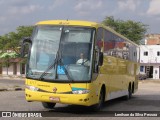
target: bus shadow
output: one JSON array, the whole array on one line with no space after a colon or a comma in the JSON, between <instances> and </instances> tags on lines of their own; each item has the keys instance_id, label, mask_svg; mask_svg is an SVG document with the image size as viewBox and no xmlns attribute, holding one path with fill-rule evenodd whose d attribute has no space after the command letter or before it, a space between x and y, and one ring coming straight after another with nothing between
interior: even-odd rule
<instances>
[{"instance_id":1,"label":"bus shadow","mask_svg":"<svg viewBox=\"0 0 160 120\"><path fill-rule=\"evenodd\" d=\"M107 111L107 108L110 107L114 106L115 105L120 104L126 101L123 99L123 97L119 98L118 98L108 101L106 101L103 105L102 109L99 111L94 111L92 107L81 106L75 105L70 105L58 107L54 107L56 108L52 110L49 110L49 112L60 113L68 113L74 115L82 115L86 116L84 115L88 116L88 115L90 116L99 114L104 111ZM131 99L135 99L134 97Z\"/></svg>"},{"instance_id":2,"label":"bus shadow","mask_svg":"<svg viewBox=\"0 0 160 120\"><path fill-rule=\"evenodd\" d=\"M95 112L91 110L90 107L75 105L69 105L65 106L59 107L55 107L55 109L51 110L48 111L52 112L57 112L66 113L79 114L86 114L93 113Z\"/></svg>"},{"instance_id":3,"label":"bus shadow","mask_svg":"<svg viewBox=\"0 0 160 120\"><path fill-rule=\"evenodd\" d=\"M55 107L55 109L47 111L47 114L52 114L49 116L66 117L111 117L115 115L115 113L122 112L139 111L152 111L153 109L158 110L160 105L159 106L159 101L160 97L156 95L135 95L129 100L125 100L123 97L114 99L109 101L105 102L102 109L101 110L97 112L98 111L92 111L94 110L90 107L81 106L75 105L66 105L59 106L59 105ZM153 99L156 98L158 99Z\"/></svg>"}]
</instances>

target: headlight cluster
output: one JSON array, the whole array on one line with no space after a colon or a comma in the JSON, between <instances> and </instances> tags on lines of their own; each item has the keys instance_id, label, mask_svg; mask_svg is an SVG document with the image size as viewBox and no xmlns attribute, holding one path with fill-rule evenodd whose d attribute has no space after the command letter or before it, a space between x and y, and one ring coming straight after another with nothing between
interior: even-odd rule
<instances>
[{"instance_id":1,"label":"headlight cluster","mask_svg":"<svg viewBox=\"0 0 160 120\"><path fill-rule=\"evenodd\" d=\"M39 89L39 88L32 86L26 85L26 88L32 91L38 91Z\"/></svg>"},{"instance_id":2,"label":"headlight cluster","mask_svg":"<svg viewBox=\"0 0 160 120\"><path fill-rule=\"evenodd\" d=\"M89 93L89 90L76 90L71 92L74 94L85 94Z\"/></svg>"}]
</instances>

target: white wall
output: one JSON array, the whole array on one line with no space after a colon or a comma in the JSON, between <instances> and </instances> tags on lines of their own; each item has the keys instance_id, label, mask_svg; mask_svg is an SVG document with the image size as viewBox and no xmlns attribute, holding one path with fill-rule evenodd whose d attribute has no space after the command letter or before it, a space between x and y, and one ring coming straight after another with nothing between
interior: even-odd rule
<instances>
[{"instance_id":1,"label":"white wall","mask_svg":"<svg viewBox=\"0 0 160 120\"><path fill-rule=\"evenodd\" d=\"M160 56L157 56L157 52L159 51L160 53L160 45L140 45L140 63L160 63ZM144 52L145 52L148 51L148 56L144 56Z\"/></svg>"},{"instance_id":2,"label":"white wall","mask_svg":"<svg viewBox=\"0 0 160 120\"><path fill-rule=\"evenodd\" d=\"M20 72L20 65L21 64L17 63L17 75L21 75Z\"/></svg>"},{"instance_id":3,"label":"white wall","mask_svg":"<svg viewBox=\"0 0 160 120\"><path fill-rule=\"evenodd\" d=\"M9 66L11 67L8 68L8 75L13 75L13 64ZM17 74L15 74L19 76L20 74L21 76L20 71L20 65L21 64L17 63ZM2 73L3 75L7 75L7 68L6 67L2 67Z\"/></svg>"},{"instance_id":4,"label":"white wall","mask_svg":"<svg viewBox=\"0 0 160 120\"><path fill-rule=\"evenodd\" d=\"M11 65L8 69L8 75L13 75L13 65ZM3 75L7 75L7 68L6 67L2 67L2 73Z\"/></svg>"},{"instance_id":5,"label":"white wall","mask_svg":"<svg viewBox=\"0 0 160 120\"><path fill-rule=\"evenodd\" d=\"M138 47L136 48L137 54L137 62L141 61L140 60L140 47Z\"/></svg>"},{"instance_id":6,"label":"white wall","mask_svg":"<svg viewBox=\"0 0 160 120\"><path fill-rule=\"evenodd\" d=\"M153 66L153 79L158 79L160 78L159 74L160 70L159 68L160 64L160 56L157 55L158 50L160 53L160 45L140 45L140 64L143 66ZM148 50L148 56L144 56L144 52L147 52ZM145 68L143 72L140 73L144 73L145 72Z\"/></svg>"}]
</instances>

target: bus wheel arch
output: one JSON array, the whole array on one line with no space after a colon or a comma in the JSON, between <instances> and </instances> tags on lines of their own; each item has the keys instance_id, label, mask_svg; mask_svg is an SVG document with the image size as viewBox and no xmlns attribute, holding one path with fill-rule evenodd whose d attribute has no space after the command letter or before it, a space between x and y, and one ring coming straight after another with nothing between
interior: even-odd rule
<instances>
[{"instance_id":1,"label":"bus wheel arch","mask_svg":"<svg viewBox=\"0 0 160 120\"><path fill-rule=\"evenodd\" d=\"M49 109L53 109L55 107L56 103L43 102L42 101L42 106L45 108Z\"/></svg>"},{"instance_id":2,"label":"bus wheel arch","mask_svg":"<svg viewBox=\"0 0 160 120\"><path fill-rule=\"evenodd\" d=\"M98 101L98 103L92 106L93 110L92 108L93 111L98 111L102 109L100 108L102 108L105 101L106 89L105 85L103 84L101 88L98 96L99 96Z\"/></svg>"}]
</instances>

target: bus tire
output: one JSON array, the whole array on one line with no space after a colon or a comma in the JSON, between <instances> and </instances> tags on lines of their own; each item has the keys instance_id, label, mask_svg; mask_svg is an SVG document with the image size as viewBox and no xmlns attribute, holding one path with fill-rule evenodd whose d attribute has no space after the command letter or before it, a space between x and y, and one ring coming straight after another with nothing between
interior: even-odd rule
<instances>
[{"instance_id":1,"label":"bus tire","mask_svg":"<svg viewBox=\"0 0 160 120\"><path fill-rule=\"evenodd\" d=\"M128 89L128 94L125 96L124 97L125 100L127 100L131 99L132 95L132 89L131 84L129 84Z\"/></svg>"},{"instance_id":2,"label":"bus tire","mask_svg":"<svg viewBox=\"0 0 160 120\"><path fill-rule=\"evenodd\" d=\"M134 92L134 81L132 84L132 95Z\"/></svg>"},{"instance_id":3,"label":"bus tire","mask_svg":"<svg viewBox=\"0 0 160 120\"><path fill-rule=\"evenodd\" d=\"M42 101L42 106L45 108L49 109L53 109L55 107L56 103L43 102Z\"/></svg>"},{"instance_id":4,"label":"bus tire","mask_svg":"<svg viewBox=\"0 0 160 120\"><path fill-rule=\"evenodd\" d=\"M101 109L104 103L105 95L105 89L101 89L99 97L99 102L91 107L94 108L91 110L96 111L102 110Z\"/></svg>"},{"instance_id":5,"label":"bus tire","mask_svg":"<svg viewBox=\"0 0 160 120\"><path fill-rule=\"evenodd\" d=\"M131 99L132 97L132 89L131 85L129 85L128 92L128 98Z\"/></svg>"}]
</instances>

